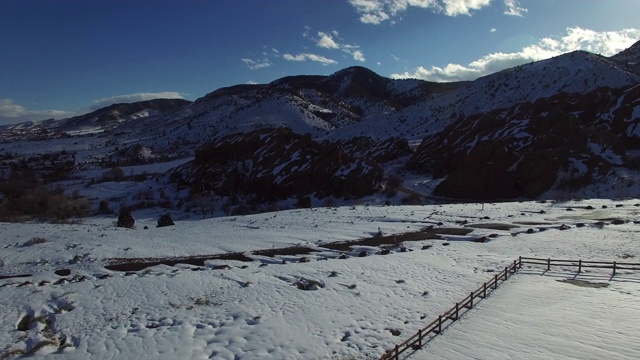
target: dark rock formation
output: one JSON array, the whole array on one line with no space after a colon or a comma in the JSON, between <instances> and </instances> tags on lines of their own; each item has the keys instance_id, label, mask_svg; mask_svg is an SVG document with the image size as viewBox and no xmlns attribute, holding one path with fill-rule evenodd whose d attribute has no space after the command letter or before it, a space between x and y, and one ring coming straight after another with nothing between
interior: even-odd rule
<instances>
[{"instance_id":1,"label":"dark rock formation","mask_svg":"<svg viewBox=\"0 0 640 360\"><path fill-rule=\"evenodd\" d=\"M425 138L408 164L409 169L433 172L437 177L446 177L435 190L436 195L459 198L476 199L505 199L521 197L532 198L553 187L575 190L589 184L594 179L605 176L613 166L625 165L627 150L640 149L640 127L637 117L633 118L634 110L640 101L640 85L618 89L602 88L584 95L562 93L552 97L464 118L435 135Z\"/></svg>"},{"instance_id":2,"label":"dark rock formation","mask_svg":"<svg viewBox=\"0 0 640 360\"><path fill-rule=\"evenodd\" d=\"M329 197L356 198L375 192L380 188L384 174L383 169L372 161L359 159L347 154L339 143L326 141L322 142L314 141L311 136L298 134L286 128L270 128L230 135L216 142L204 145L196 151L195 160L176 169L171 176L172 180L202 191L211 191L222 196L234 196L238 194L254 194L260 200L268 201L293 197L301 198L313 194L319 198Z\"/></svg>"}]
</instances>

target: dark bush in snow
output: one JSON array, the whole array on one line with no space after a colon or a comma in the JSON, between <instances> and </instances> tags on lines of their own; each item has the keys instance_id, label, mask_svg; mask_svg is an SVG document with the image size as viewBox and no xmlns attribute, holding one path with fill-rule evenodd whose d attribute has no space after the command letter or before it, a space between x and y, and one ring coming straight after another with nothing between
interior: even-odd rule
<instances>
[{"instance_id":1,"label":"dark bush in snow","mask_svg":"<svg viewBox=\"0 0 640 360\"><path fill-rule=\"evenodd\" d=\"M123 227L132 229L135 225L135 221L130 210L128 208L124 207L120 209L120 211L117 223L118 228L119 227Z\"/></svg>"},{"instance_id":2,"label":"dark bush in snow","mask_svg":"<svg viewBox=\"0 0 640 360\"><path fill-rule=\"evenodd\" d=\"M175 225L170 214L166 213L168 214L162 214L158 220L157 228L158 227L162 227L171 226Z\"/></svg>"}]
</instances>

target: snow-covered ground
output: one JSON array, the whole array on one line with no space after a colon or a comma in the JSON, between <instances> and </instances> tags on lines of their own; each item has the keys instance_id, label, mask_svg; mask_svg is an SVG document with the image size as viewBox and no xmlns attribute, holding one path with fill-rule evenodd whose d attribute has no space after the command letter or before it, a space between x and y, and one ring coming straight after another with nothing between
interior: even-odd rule
<instances>
[{"instance_id":1,"label":"snow-covered ground","mask_svg":"<svg viewBox=\"0 0 640 360\"><path fill-rule=\"evenodd\" d=\"M622 200L586 200L578 202L528 202L410 206L352 206L283 211L247 216L222 217L197 221L177 221L174 227L155 228L155 218L138 218L135 230L114 227L115 218L90 218L82 224L0 224L0 275L32 275L0 279L0 358L13 358L32 353L45 358L83 359L126 358L153 359L375 359L459 301L518 256L629 262L639 262L640 199ZM640 351L632 338L639 328L633 322L639 313L640 274L624 273L610 280L606 270L584 272L588 280L610 284L609 288L583 288L555 280L575 277L573 272L552 272L540 277L540 269L530 268L510 280L411 358L465 359L524 358L638 358ZM466 228L473 231L466 235L442 235L442 239L404 242L407 251L395 246L388 255L376 255L380 248L361 246L347 252L348 259L337 259L341 253L321 247L326 243L370 238L380 231L387 235L416 231L431 226L435 228ZM256 260L251 262L210 260L201 265L158 265L135 272L110 271L105 268L113 259L158 258L220 254L240 251ZM257 256L252 251L297 245L317 250L307 255ZM71 270L69 275L55 275L54 270ZM612 225L612 219L624 220L624 224ZM481 243L473 241L483 237L490 241ZM371 256L356 257L364 250ZM302 256L310 262L298 262Z\"/></svg>"},{"instance_id":2,"label":"snow-covered ground","mask_svg":"<svg viewBox=\"0 0 640 360\"><path fill-rule=\"evenodd\" d=\"M438 354L437 359L610 359L640 359L640 344L636 341L639 328L636 319L640 318L640 274L624 274L610 280L610 275L603 271L584 276L577 276L576 280L588 281L587 286L580 282L574 283L562 280L574 279L573 274L565 272L551 272L547 273L531 271L525 268L526 275L519 274L507 282L486 301L482 302L472 311L467 313L456 323L430 342L427 347L408 357L413 360L434 358L433 354ZM594 283L608 285L606 288L588 287Z\"/></svg>"}]
</instances>

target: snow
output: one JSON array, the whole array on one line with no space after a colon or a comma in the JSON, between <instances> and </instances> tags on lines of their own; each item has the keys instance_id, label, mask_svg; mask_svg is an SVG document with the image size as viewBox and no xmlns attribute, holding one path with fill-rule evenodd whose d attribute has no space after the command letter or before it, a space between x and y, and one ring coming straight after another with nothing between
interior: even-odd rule
<instances>
[{"instance_id":1,"label":"snow","mask_svg":"<svg viewBox=\"0 0 640 360\"><path fill-rule=\"evenodd\" d=\"M0 355L15 358L23 351L43 358L94 359L114 358L321 359L377 358L467 295L518 256L629 262L640 257L638 242L640 208L636 199L614 201L593 199L579 202L529 202L411 206L356 206L282 211L248 216L223 217L196 221L176 221L176 226L157 229L153 218L137 218L136 229L115 228L112 218L89 218L78 224L0 223L0 275L32 274L28 277L0 279ZM571 271L542 273L541 269L525 268L423 349L411 355L413 359L508 358L639 358L640 350L632 337L639 329L633 321L639 314L640 274L630 272L611 279L606 270L587 271L577 279L608 283L609 288L583 288L555 281L576 276ZM336 259L340 252L322 247L330 242L370 238L380 230L386 235L417 231L428 226L472 229L468 235L444 235L443 239L405 242L406 252L394 247L389 255L374 255L378 247L358 246L347 252L348 259ZM220 254L241 251L257 261L209 260L202 265L159 265L129 273L104 268L114 258L151 258ZM272 257L252 254L255 250L287 247L295 245L319 250L306 255L285 255ZM314 290L299 290L296 281L317 282ZM33 318L26 329L16 330L27 313ZM492 234L497 234L484 244L471 241ZM53 274L60 269L72 270L68 277ZM44 243L29 244L30 238L46 238ZM626 221L620 225L608 224L614 217ZM36 346L37 342L50 340L52 345ZM594 226L596 221L606 221L603 227ZM569 225L569 230L559 230L561 224ZM355 256L365 250L370 256ZM303 256L310 262L297 262Z\"/></svg>"},{"instance_id":2,"label":"snow","mask_svg":"<svg viewBox=\"0 0 640 360\"><path fill-rule=\"evenodd\" d=\"M637 319L640 315L640 306L637 302L640 291L638 274L625 276L609 281L610 276L602 273L588 276L577 276L578 280L585 278L589 281L611 285L606 288L581 287L560 280L573 279L572 275L562 272L545 273L525 269L525 275L517 275L507 282L486 301L480 302L474 310L463 315L460 320L428 344L426 348L409 357L413 360L433 358L430 354L439 354L438 358L447 359L515 359L636 359L640 358L640 345L636 340L638 325L629 319Z\"/></svg>"},{"instance_id":3,"label":"snow","mask_svg":"<svg viewBox=\"0 0 640 360\"><path fill-rule=\"evenodd\" d=\"M612 164L619 165L623 165L623 159L618 155L611 149L604 149L600 144L594 143L589 143L588 145L590 149L591 149L593 153L598 155L605 159Z\"/></svg>"}]
</instances>

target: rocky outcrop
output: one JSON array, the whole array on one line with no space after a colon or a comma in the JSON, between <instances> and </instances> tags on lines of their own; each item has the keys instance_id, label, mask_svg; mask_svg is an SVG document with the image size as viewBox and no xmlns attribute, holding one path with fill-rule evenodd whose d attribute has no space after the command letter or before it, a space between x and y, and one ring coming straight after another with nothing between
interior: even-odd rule
<instances>
[{"instance_id":1,"label":"rocky outcrop","mask_svg":"<svg viewBox=\"0 0 640 360\"><path fill-rule=\"evenodd\" d=\"M472 199L508 199L522 197L532 198L553 187L580 188L605 175L615 166L628 166L628 151L640 149L640 85L617 89L602 88L584 95L563 93L547 98L461 119L438 134L425 138L408 164L409 169L430 172L437 176L445 178L435 190L435 195Z\"/></svg>"},{"instance_id":2,"label":"rocky outcrop","mask_svg":"<svg viewBox=\"0 0 640 360\"><path fill-rule=\"evenodd\" d=\"M340 144L344 151L355 158L368 159L379 164L398 159L412 154L413 153L406 139L394 137L382 140L378 140L363 136L358 136L345 141L341 141Z\"/></svg>"},{"instance_id":3,"label":"rocky outcrop","mask_svg":"<svg viewBox=\"0 0 640 360\"><path fill-rule=\"evenodd\" d=\"M313 194L319 198L329 196L345 198L356 198L378 191L384 175L382 168L371 161L356 158L346 153L339 143L326 141L322 142L314 141L309 134L302 135L285 128L272 128L230 135L215 142L204 145L197 150L194 160L176 169L171 176L172 180L191 187L197 191L211 191L220 196L233 196L239 194L254 194L258 200L268 201Z\"/></svg>"}]
</instances>

